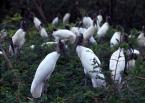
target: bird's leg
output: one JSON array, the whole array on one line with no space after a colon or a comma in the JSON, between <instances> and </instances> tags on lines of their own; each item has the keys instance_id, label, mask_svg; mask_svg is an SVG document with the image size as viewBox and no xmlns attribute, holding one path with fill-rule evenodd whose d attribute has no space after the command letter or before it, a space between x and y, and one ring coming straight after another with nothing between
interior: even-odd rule
<instances>
[{"instance_id":1,"label":"bird's leg","mask_svg":"<svg viewBox=\"0 0 145 103\"><path fill-rule=\"evenodd\" d=\"M48 84L47 86L47 80L44 81L43 94L42 92L43 97L47 96L47 88ZM47 103L44 97L41 101L43 102L41 103Z\"/></svg>"}]
</instances>

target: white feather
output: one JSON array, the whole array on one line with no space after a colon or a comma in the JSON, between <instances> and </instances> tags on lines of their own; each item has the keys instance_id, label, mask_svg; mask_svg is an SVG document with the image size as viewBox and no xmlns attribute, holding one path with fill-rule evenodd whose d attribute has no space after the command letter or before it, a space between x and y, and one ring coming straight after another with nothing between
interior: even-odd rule
<instances>
[{"instance_id":1,"label":"white feather","mask_svg":"<svg viewBox=\"0 0 145 103\"><path fill-rule=\"evenodd\" d=\"M100 26L102 21L103 21L103 19L102 15L98 15L97 18L99 26Z\"/></svg>"},{"instance_id":2,"label":"white feather","mask_svg":"<svg viewBox=\"0 0 145 103\"><path fill-rule=\"evenodd\" d=\"M71 31L77 36L79 36L79 28L77 27L73 27L69 30Z\"/></svg>"},{"instance_id":3,"label":"white feather","mask_svg":"<svg viewBox=\"0 0 145 103\"><path fill-rule=\"evenodd\" d=\"M143 32L141 32L137 39L137 42L140 47L145 47L145 37Z\"/></svg>"},{"instance_id":4,"label":"white feather","mask_svg":"<svg viewBox=\"0 0 145 103\"><path fill-rule=\"evenodd\" d=\"M121 39L121 32L115 32L112 37L110 41L110 47L116 46L120 43Z\"/></svg>"},{"instance_id":5,"label":"white feather","mask_svg":"<svg viewBox=\"0 0 145 103\"><path fill-rule=\"evenodd\" d=\"M56 51L54 52L53 52L47 55L44 59L39 65L36 71L31 87L31 90L30 90L33 97L36 98L40 97L43 89L44 83L47 79L49 79L51 75L54 70L56 63L60 55L60 53L59 55Z\"/></svg>"},{"instance_id":6,"label":"white feather","mask_svg":"<svg viewBox=\"0 0 145 103\"><path fill-rule=\"evenodd\" d=\"M97 29L96 26L93 25L89 27L83 34L84 40L87 40L91 38Z\"/></svg>"},{"instance_id":7,"label":"white feather","mask_svg":"<svg viewBox=\"0 0 145 103\"><path fill-rule=\"evenodd\" d=\"M104 80L105 78L102 72L100 71L102 70L100 66L101 64L100 60L98 58L91 49L81 46L77 46L76 51L79 57L84 68L84 73L87 75L89 75L92 81L92 84L94 88L99 87L105 86L106 84L105 80ZM94 58L96 62L95 64L94 62Z\"/></svg>"},{"instance_id":8,"label":"white feather","mask_svg":"<svg viewBox=\"0 0 145 103\"><path fill-rule=\"evenodd\" d=\"M60 30L54 31L52 35L53 35L57 43L59 39L62 40L68 40L72 43L74 43L76 39L76 36L72 31L63 29L58 29Z\"/></svg>"},{"instance_id":9,"label":"white feather","mask_svg":"<svg viewBox=\"0 0 145 103\"><path fill-rule=\"evenodd\" d=\"M70 13L66 13L63 18L63 22L64 24L68 23L71 15Z\"/></svg>"},{"instance_id":10,"label":"white feather","mask_svg":"<svg viewBox=\"0 0 145 103\"><path fill-rule=\"evenodd\" d=\"M83 26L86 28L88 28L93 25L93 20L89 17L83 17Z\"/></svg>"},{"instance_id":11,"label":"white feather","mask_svg":"<svg viewBox=\"0 0 145 103\"><path fill-rule=\"evenodd\" d=\"M113 81L119 84L121 83L122 78L121 73L124 71L125 67L125 61L124 50L120 48L118 50L113 53L110 59L109 69L110 69L112 75L112 79L115 80Z\"/></svg>"},{"instance_id":12,"label":"white feather","mask_svg":"<svg viewBox=\"0 0 145 103\"><path fill-rule=\"evenodd\" d=\"M12 41L15 47L14 49L15 53L19 52L16 50L22 48L23 44L24 46L25 40L25 36L26 32L22 29L20 29L22 28L18 29L14 35L12 37ZM13 53L11 46L9 47L9 51L12 55Z\"/></svg>"},{"instance_id":13,"label":"white feather","mask_svg":"<svg viewBox=\"0 0 145 103\"><path fill-rule=\"evenodd\" d=\"M57 17L55 17L52 22L53 25L57 25L59 21L59 18Z\"/></svg>"},{"instance_id":14,"label":"white feather","mask_svg":"<svg viewBox=\"0 0 145 103\"><path fill-rule=\"evenodd\" d=\"M43 38L47 38L48 36L48 35L44 27L41 27L40 32L41 37Z\"/></svg>"},{"instance_id":15,"label":"white feather","mask_svg":"<svg viewBox=\"0 0 145 103\"><path fill-rule=\"evenodd\" d=\"M41 24L41 21L36 17L34 17L33 21L35 26L38 31Z\"/></svg>"},{"instance_id":16,"label":"white feather","mask_svg":"<svg viewBox=\"0 0 145 103\"><path fill-rule=\"evenodd\" d=\"M104 37L109 29L109 25L108 22L105 22L98 31L97 34L98 38L101 39L99 38Z\"/></svg>"},{"instance_id":17,"label":"white feather","mask_svg":"<svg viewBox=\"0 0 145 103\"><path fill-rule=\"evenodd\" d=\"M0 51L0 55L4 54L2 53L4 52Z\"/></svg>"}]
</instances>

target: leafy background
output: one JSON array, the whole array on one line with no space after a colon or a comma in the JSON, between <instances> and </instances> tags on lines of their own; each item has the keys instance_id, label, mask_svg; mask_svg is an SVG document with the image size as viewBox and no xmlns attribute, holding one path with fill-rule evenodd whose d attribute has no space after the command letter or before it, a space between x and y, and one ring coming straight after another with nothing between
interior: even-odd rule
<instances>
[{"instance_id":1,"label":"leafy background","mask_svg":"<svg viewBox=\"0 0 145 103\"><path fill-rule=\"evenodd\" d=\"M9 68L3 56L0 55L0 70L1 74L0 85L0 103L144 103L145 101L145 63L140 56L136 62L136 66L132 71L128 71L128 75L125 75L126 87L122 88L120 92L116 92L111 83L108 84L107 88L101 88L93 89L89 77L87 80L87 84L85 87L85 77L81 63L75 51L75 46L69 45L66 54L61 56L58 61L54 71L50 79L47 83L47 93L44 93L41 98L37 99L33 99L30 92L31 83L33 79L36 70L39 64L47 54L55 50L55 46L52 45L41 47L41 45L45 40L42 39L36 29L31 25L27 34L26 35L26 42L24 46L21 51L21 54L19 58L13 57L8 54L8 48L9 44L6 40L2 45L12 63L13 68ZM72 15L71 21L76 21L77 17L81 17L81 15L89 14L90 15L94 12L98 11L100 8L104 10L104 15L112 14L114 24L120 24L125 27L126 31L131 31L135 38L139 35L137 33L145 22L145 0L111 0L115 6L113 6L113 15L110 8L110 0L78 0L41 0L41 6L43 10L44 14L47 19L47 22L49 22L59 13L63 15L66 12L71 11ZM45 20L40 16L37 10L33 4L31 0L1 0L0 13L0 27L3 28L5 24L8 35L10 37L15 33L19 26L19 22L22 18L23 14L22 10L28 7L35 12L38 17L43 21ZM106 41L101 44L91 45L90 47L100 59L102 63L103 69L105 73L107 78L109 78L109 60L111 55L116 49L109 49L109 40L116 30L113 25L107 33ZM48 32L52 31L53 26L49 23L45 23L45 27ZM134 48L138 48L135 41L136 39L131 39L131 43L134 44ZM33 44L36 45L35 49L33 50L29 47ZM48 41L52 41L53 39L49 33ZM64 28L64 24L60 24L57 28ZM40 2L40 0L36 0L36 2ZM144 78L138 78L142 76ZM74 26L73 22L71 25Z\"/></svg>"}]
</instances>

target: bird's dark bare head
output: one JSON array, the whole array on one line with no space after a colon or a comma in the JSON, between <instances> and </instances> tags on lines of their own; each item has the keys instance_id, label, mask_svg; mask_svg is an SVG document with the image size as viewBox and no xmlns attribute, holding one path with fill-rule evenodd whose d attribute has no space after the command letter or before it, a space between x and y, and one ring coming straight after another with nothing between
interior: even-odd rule
<instances>
[{"instance_id":1,"label":"bird's dark bare head","mask_svg":"<svg viewBox=\"0 0 145 103\"><path fill-rule=\"evenodd\" d=\"M76 46L78 45L82 45L83 43L83 34L81 34L77 37Z\"/></svg>"},{"instance_id":2,"label":"bird's dark bare head","mask_svg":"<svg viewBox=\"0 0 145 103\"><path fill-rule=\"evenodd\" d=\"M111 23L111 17L110 16L106 16L106 20L110 25Z\"/></svg>"},{"instance_id":3,"label":"bird's dark bare head","mask_svg":"<svg viewBox=\"0 0 145 103\"><path fill-rule=\"evenodd\" d=\"M56 49L58 53L63 54L65 53L65 48L66 50L65 45L65 43L60 40L59 40L57 44L57 48Z\"/></svg>"},{"instance_id":4,"label":"bird's dark bare head","mask_svg":"<svg viewBox=\"0 0 145 103\"><path fill-rule=\"evenodd\" d=\"M24 20L22 20L20 24L20 27L25 31L27 31L27 22Z\"/></svg>"}]
</instances>

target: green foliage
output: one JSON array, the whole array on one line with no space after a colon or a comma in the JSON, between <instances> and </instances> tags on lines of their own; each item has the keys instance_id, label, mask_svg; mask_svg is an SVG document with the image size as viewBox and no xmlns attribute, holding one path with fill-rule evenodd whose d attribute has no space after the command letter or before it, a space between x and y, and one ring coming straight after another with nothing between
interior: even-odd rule
<instances>
[{"instance_id":1,"label":"green foliage","mask_svg":"<svg viewBox=\"0 0 145 103\"><path fill-rule=\"evenodd\" d=\"M107 88L101 88L93 89L91 82L89 78L87 80L87 85L85 85L85 77L82 65L77 55L76 54L74 46L69 45L66 54L60 57L57 63L54 71L49 81L47 81L47 93L43 94L40 99L33 99L31 95L30 90L31 84L36 70L39 64L47 54L55 50L55 46L46 46L42 47L41 45L44 41L34 27L31 27L26 37L27 39L25 44L21 51L20 57L19 58L12 56L8 55L14 67L11 69L7 66L7 62L5 60L1 55L0 60L0 64L1 76L0 83L1 85L0 90L1 94L0 95L1 99L0 102L3 103L40 103L44 102L48 103L145 103L145 83L143 79L136 78L137 76L144 77L145 73L145 64L140 58L137 60L136 67L132 70L128 72L128 76L125 76L125 81L128 84L118 92L114 91L113 85L108 84ZM112 27L106 35L107 39L100 44L94 45L90 47L100 59L102 64L103 71L105 72L106 77L108 77L109 71L108 63L111 55L117 48L110 49L109 41L112 35L115 31ZM9 37L15 33L15 30L8 30ZM52 27L49 23L46 31L52 31ZM3 45L7 52L8 44L4 43ZM33 50L29 48L33 44L37 46ZM136 37L137 30L133 30L133 35ZM53 41L51 36L49 33L49 37L48 41ZM64 26L60 24L59 28L64 28ZM134 43L133 39L130 43ZM138 46L134 45L135 49ZM13 20L18 20L17 18Z\"/></svg>"}]
</instances>

